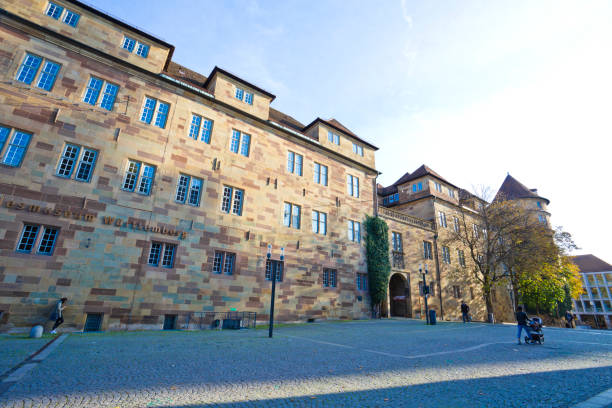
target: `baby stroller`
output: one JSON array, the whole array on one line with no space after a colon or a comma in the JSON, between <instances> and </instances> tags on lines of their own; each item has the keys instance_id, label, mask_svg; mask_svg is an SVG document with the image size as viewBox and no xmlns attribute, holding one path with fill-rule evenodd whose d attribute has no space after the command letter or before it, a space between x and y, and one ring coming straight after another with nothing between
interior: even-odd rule
<instances>
[{"instance_id":1,"label":"baby stroller","mask_svg":"<svg viewBox=\"0 0 612 408\"><path fill-rule=\"evenodd\" d=\"M525 343L536 344L534 343L542 344L544 341L544 335L542 331L542 320L536 316L531 318L529 323L529 327L531 331L530 336L525 336Z\"/></svg>"}]
</instances>

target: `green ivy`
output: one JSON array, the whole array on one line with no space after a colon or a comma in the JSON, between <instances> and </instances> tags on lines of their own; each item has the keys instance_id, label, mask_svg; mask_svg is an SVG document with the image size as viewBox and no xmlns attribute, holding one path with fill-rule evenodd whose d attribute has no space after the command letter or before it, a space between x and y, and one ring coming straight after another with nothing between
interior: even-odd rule
<instances>
[{"instance_id":1,"label":"green ivy","mask_svg":"<svg viewBox=\"0 0 612 408\"><path fill-rule=\"evenodd\" d=\"M378 217L373 217L366 215L366 219L364 224L365 230L366 252L368 271L370 296L373 307L378 306L386 299L388 283L391 267L389 259L389 248L388 227L385 221Z\"/></svg>"}]
</instances>

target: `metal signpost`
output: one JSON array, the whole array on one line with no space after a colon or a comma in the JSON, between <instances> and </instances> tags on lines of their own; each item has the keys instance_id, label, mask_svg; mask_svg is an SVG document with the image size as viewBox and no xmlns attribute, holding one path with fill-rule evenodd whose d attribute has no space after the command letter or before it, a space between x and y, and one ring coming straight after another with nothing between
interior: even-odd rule
<instances>
[{"instance_id":1,"label":"metal signpost","mask_svg":"<svg viewBox=\"0 0 612 408\"><path fill-rule=\"evenodd\" d=\"M269 334L269 338L273 338L273 329L274 311L275 291L278 269L284 260L284 247L281 247L280 263L271 261L272 244L268 244L267 258L270 262L270 277L272 281L271 300L270 311Z\"/></svg>"}]
</instances>

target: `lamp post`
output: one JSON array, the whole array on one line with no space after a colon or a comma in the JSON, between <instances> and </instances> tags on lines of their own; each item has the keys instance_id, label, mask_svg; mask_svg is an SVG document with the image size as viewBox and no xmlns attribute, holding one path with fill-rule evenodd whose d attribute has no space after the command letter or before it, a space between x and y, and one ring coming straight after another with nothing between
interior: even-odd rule
<instances>
[{"instance_id":1,"label":"lamp post","mask_svg":"<svg viewBox=\"0 0 612 408\"><path fill-rule=\"evenodd\" d=\"M270 275L272 283L271 298L270 312L269 333L269 338L273 338L273 331L274 311L275 291L277 274L278 272L279 264L271 261L272 248L272 244L268 244L267 260L270 260ZM281 247L280 262L284 262L284 247Z\"/></svg>"},{"instance_id":2,"label":"lamp post","mask_svg":"<svg viewBox=\"0 0 612 408\"><path fill-rule=\"evenodd\" d=\"M426 263L424 272L422 269L422 265L420 263L419 265L419 271L422 275L423 283L423 292L425 309L426 319L426 324L430 324L428 309L427 298L429 293L429 289L426 283L426 275L428 272L428 267Z\"/></svg>"}]
</instances>

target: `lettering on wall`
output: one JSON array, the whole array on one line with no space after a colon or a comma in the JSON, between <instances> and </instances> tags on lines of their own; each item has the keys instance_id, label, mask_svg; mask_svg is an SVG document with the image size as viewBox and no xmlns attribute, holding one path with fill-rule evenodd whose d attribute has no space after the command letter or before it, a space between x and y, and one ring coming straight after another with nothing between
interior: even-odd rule
<instances>
[{"instance_id":1,"label":"lettering on wall","mask_svg":"<svg viewBox=\"0 0 612 408\"><path fill-rule=\"evenodd\" d=\"M156 233L173 236L179 237L180 239L184 239L187 237L187 233L184 231L177 231L177 230L162 226L163 227L144 224L137 222L126 221L122 219L109 216L102 216L102 220L103 224L110 225L120 228L121 226L130 227L134 230L148 232Z\"/></svg>"},{"instance_id":2,"label":"lettering on wall","mask_svg":"<svg viewBox=\"0 0 612 408\"><path fill-rule=\"evenodd\" d=\"M11 200L4 200L4 197L0 196L0 205L6 208L16 210L21 210L33 213L37 213L59 217L85 221L90 222L94 221L95 215L86 212L56 209L48 207L44 207L34 204L28 204Z\"/></svg>"}]
</instances>

